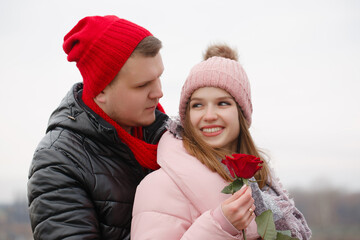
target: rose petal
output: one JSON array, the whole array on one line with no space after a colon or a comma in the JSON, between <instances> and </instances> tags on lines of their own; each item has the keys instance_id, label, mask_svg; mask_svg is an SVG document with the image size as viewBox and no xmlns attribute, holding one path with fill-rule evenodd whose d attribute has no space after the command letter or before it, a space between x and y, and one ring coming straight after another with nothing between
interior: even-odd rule
<instances>
[{"instance_id":1,"label":"rose petal","mask_svg":"<svg viewBox=\"0 0 360 240\"><path fill-rule=\"evenodd\" d=\"M263 167L258 165L264 162L257 157L252 155L242 154L232 154L232 157L226 156L221 162L227 166L232 177L236 177L235 176L248 179L254 176L256 172L260 170Z\"/></svg>"}]
</instances>

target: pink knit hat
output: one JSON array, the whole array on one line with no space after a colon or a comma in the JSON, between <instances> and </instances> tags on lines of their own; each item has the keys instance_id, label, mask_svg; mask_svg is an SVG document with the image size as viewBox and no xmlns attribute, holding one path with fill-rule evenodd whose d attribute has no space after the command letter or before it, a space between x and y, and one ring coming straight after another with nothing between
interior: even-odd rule
<instances>
[{"instance_id":1,"label":"pink knit hat","mask_svg":"<svg viewBox=\"0 0 360 240\"><path fill-rule=\"evenodd\" d=\"M64 38L63 48L68 57L68 61L75 61L82 75L84 87L83 96L93 98L99 94L115 77L132 53L138 44L146 37L152 34L144 28L126 20L110 15L108 16L92 16L81 19L77 24Z\"/></svg>"},{"instance_id":2,"label":"pink knit hat","mask_svg":"<svg viewBox=\"0 0 360 240\"><path fill-rule=\"evenodd\" d=\"M228 92L235 100L239 105L247 122L249 127L250 127L252 120L252 109L250 85L246 74L239 62L227 58L214 56L196 65L191 69L190 73L183 86L180 99L179 113L182 124L184 123L187 104L193 92L198 89L204 87L215 87L220 88Z\"/></svg>"}]
</instances>

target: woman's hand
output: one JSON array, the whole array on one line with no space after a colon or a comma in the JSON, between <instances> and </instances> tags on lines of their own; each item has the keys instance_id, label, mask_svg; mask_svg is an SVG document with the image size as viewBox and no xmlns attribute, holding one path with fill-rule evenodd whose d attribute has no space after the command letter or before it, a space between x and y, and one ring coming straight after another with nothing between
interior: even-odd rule
<instances>
[{"instance_id":1,"label":"woman's hand","mask_svg":"<svg viewBox=\"0 0 360 240\"><path fill-rule=\"evenodd\" d=\"M241 230L245 229L255 217L254 211L255 209L254 200L252 197L251 187L245 186L235 193L221 204L222 212L223 210L224 215L229 221L236 229Z\"/></svg>"}]
</instances>

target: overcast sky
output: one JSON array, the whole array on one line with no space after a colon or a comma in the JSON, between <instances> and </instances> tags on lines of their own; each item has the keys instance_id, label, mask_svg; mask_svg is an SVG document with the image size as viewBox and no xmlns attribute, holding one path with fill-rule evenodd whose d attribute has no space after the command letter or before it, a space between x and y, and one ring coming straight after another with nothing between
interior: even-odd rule
<instances>
[{"instance_id":1,"label":"overcast sky","mask_svg":"<svg viewBox=\"0 0 360 240\"><path fill-rule=\"evenodd\" d=\"M237 49L240 56L240 61L248 75L251 85L254 110L251 130L256 144L270 155L271 163L284 185L289 188L298 187L309 189L330 187L343 188L349 191L360 191L359 175L360 167L360 1L352 0L297 0L262 0L190 0L176 1L156 0L106 1L75 0L50 1L0 0L0 78L2 92L0 96L1 107L0 130L0 204L25 196L28 171L34 150L44 134L49 116L74 83L81 81L81 76L74 63L68 63L62 48L63 37L81 18L91 15L116 15L134 22L148 29L163 42L162 54L165 68L162 80L164 96L160 101L169 115L177 116L180 89L191 67L200 61L204 50L210 43L224 42Z\"/></svg>"}]
</instances>

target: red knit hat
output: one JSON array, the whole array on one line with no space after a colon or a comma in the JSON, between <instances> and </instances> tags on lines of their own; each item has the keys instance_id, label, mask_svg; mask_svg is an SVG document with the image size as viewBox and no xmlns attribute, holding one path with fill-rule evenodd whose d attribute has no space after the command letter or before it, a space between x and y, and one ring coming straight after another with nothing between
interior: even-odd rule
<instances>
[{"instance_id":1,"label":"red knit hat","mask_svg":"<svg viewBox=\"0 0 360 240\"><path fill-rule=\"evenodd\" d=\"M90 98L94 98L113 80L139 43L146 37L152 35L149 31L144 28L126 20L110 15L106 16L94 16L86 17L79 21L75 27L64 37L63 49L68 56L68 61L75 61L82 75L84 87L83 94Z\"/></svg>"}]
</instances>

